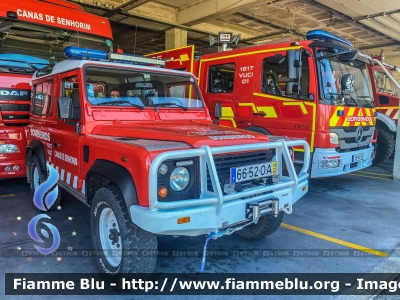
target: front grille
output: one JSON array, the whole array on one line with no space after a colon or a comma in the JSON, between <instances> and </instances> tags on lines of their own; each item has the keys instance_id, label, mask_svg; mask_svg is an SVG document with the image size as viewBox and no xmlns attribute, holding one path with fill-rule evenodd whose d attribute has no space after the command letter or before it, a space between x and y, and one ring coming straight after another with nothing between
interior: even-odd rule
<instances>
[{"instance_id":1,"label":"front grille","mask_svg":"<svg viewBox=\"0 0 400 300\"><path fill-rule=\"evenodd\" d=\"M349 144L350 143L357 143L356 138L354 137L350 138L345 138L344 141ZM362 137L362 138L361 142L366 141L369 137L370 136L366 136Z\"/></svg>"},{"instance_id":2,"label":"front grille","mask_svg":"<svg viewBox=\"0 0 400 300\"><path fill-rule=\"evenodd\" d=\"M356 131L358 127L359 126L350 126L348 127L343 127L343 131L347 133L353 132L357 132ZM362 126L364 132L365 131L370 131L368 130L372 127L370 126Z\"/></svg>"},{"instance_id":3,"label":"front grille","mask_svg":"<svg viewBox=\"0 0 400 300\"><path fill-rule=\"evenodd\" d=\"M224 183L225 181L229 179L230 173L230 168L250 165L257 164L265 162L270 162L273 158L275 154L275 150L266 150L268 151L263 151L247 153L235 154L226 155L218 156L214 156L214 160L216 169L219 179L220 184ZM207 174L207 186L209 191L213 191L210 176L211 175ZM240 184L246 185L247 181L245 181Z\"/></svg>"},{"instance_id":4,"label":"front grille","mask_svg":"<svg viewBox=\"0 0 400 300\"><path fill-rule=\"evenodd\" d=\"M9 104L1 103L1 100L0 103L0 112L2 115L3 123L6 125L15 125L19 124L23 125L29 122L30 114L30 106L29 101L23 102L21 101L20 103L16 104Z\"/></svg>"}]
</instances>

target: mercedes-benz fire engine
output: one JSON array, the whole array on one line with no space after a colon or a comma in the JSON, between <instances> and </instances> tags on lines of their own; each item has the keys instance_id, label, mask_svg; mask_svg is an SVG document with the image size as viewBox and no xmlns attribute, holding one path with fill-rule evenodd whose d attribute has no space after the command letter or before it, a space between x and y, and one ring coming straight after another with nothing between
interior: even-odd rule
<instances>
[{"instance_id":1,"label":"mercedes-benz fire engine","mask_svg":"<svg viewBox=\"0 0 400 300\"><path fill-rule=\"evenodd\" d=\"M198 59L194 59L194 47L187 47L151 54L147 56L162 58L168 61L167 68L189 71L199 76L199 85L212 114L216 103L222 103L223 114L219 124L266 134L304 140L310 144L312 155L311 178L334 176L362 169L371 165L374 157L375 109L368 72L366 64L371 62L370 57L354 49L350 42L340 37L321 30L314 30L307 33L308 41L288 41L247 47L230 51L207 54ZM301 149L295 149L295 162L303 162L303 153Z\"/></svg>"},{"instance_id":2,"label":"mercedes-benz fire engine","mask_svg":"<svg viewBox=\"0 0 400 300\"><path fill-rule=\"evenodd\" d=\"M376 64L371 64L367 66L372 80L372 87L374 98L376 105L377 116L376 127L378 131L378 138L375 145L376 153L374 160L374 164L379 164L390 158L394 153L397 128L399 111L400 95L400 91L395 82L390 77L395 71L399 71L398 67L383 62L382 55L373 58L380 60L384 68Z\"/></svg>"}]
</instances>

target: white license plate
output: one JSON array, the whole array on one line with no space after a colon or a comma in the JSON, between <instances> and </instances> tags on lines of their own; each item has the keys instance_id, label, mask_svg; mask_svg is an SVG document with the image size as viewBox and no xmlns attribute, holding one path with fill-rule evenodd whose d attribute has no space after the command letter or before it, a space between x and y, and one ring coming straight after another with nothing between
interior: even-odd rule
<instances>
[{"instance_id":1,"label":"white license plate","mask_svg":"<svg viewBox=\"0 0 400 300\"><path fill-rule=\"evenodd\" d=\"M231 183L235 183L255 179L275 175L277 174L277 169L278 165L277 162L267 163L257 164L239 167L231 168L230 171L230 175Z\"/></svg>"},{"instance_id":2,"label":"white license plate","mask_svg":"<svg viewBox=\"0 0 400 300\"><path fill-rule=\"evenodd\" d=\"M358 162L363 160L364 158L364 154L362 153L358 153L360 154L354 154L352 157L352 162Z\"/></svg>"}]
</instances>

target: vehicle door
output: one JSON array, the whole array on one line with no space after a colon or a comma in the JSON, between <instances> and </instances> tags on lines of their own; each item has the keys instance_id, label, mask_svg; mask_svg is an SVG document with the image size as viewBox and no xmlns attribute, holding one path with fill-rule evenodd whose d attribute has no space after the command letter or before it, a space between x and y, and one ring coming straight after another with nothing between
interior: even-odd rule
<instances>
[{"instance_id":1,"label":"vehicle door","mask_svg":"<svg viewBox=\"0 0 400 300\"><path fill-rule=\"evenodd\" d=\"M82 136L80 132L80 129L83 123L83 111L81 105L85 90L83 87L83 81L78 71L73 71L60 75L59 82L60 83L58 97L68 97L72 99L73 118L68 120L63 120L59 118L59 108L57 104L57 130L55 135L53 144L54 148L54 158L56 167L59 171L60 176L60 180L70 187L81 191L83 179L80 175L81 153L82 152L80 140Z\"/></svg>"},{"instance_id":2,"label":"vehicle door","mask_svg":"<svg viewBox=\"0 0 400 300\"><path fill-rule=\"evenodd\" d=\"M282 52L266 53L258 55L257 63L258 69L255 75L255 81L253 101L257 114L253 114L251 122L252 126L256 126L264 128L273 135L304 139L311 143L315 128L315 111L316 107L314 91L310 87L310 78L316 74L309 66L313 63L303 50L301 76L300 81L297 79L289 78L288 69L288 61L286 51L280 51ZM300 88L297 87L300 82Z\"/></svg>"}]
</instances>

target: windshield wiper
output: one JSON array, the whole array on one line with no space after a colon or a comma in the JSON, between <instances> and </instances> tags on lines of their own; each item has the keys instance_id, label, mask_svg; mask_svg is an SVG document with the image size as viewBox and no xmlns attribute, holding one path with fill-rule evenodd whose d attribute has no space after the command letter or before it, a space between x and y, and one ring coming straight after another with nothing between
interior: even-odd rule
<instances>
[{"instance_id":1,"label":"windshield wiper","mask_svg":"<svg viewBox=\"0 0 400 300\"><path fill-rule=\"evenodd\" d=\"M372 108L376 106L374 102L373 101L372 97L368 96L357 96L357 98L359 98L363 100L363 101L367 103L363 106L366 107ZM371 99L371 101L365 100L366 99Z\"/></svg>"},{"instance_id":2,"label":"windshield wiper","mask_svg":"<svg viewBox=\"0 0 400 300\"><path fill-rule=\"evenodd\" d=\"M154 107L160 107L174 105L183 109L186 111L188 110L188 108L184 106L174 103L170 102L164 102L166 103L161 103L149 105L149 106Z\"/></svg>"},{"instance_id":3,"label":"windshield wiper","mask_svg":"<svg viewBox=\"0 0 400 300\"><path fill-rule=\"evenodd\" d=\"M349 102L345 101L347 100L349 100L345 98L346 95L349 96L352 101L355 105L353 106L358 106L358 104L350 94L343 94L343 99L346 104L350 106L351 106Z\"/></svg>"},{"instance_id":4,"label":"windshield wiper","mask_svg":"<svg viewBox=\"0 0 400 300\"><path fill-rule=\"evenodd\" d=\"M141 109L142 110L145 108L143 107L145 106L136 104L129 102L131 101L125 100L115 100L113 101L107 101L99 103L98 105L102 105L105 104L103 105L116 104L130 104L130 105Z\"/></svg>"}]
</instances>

